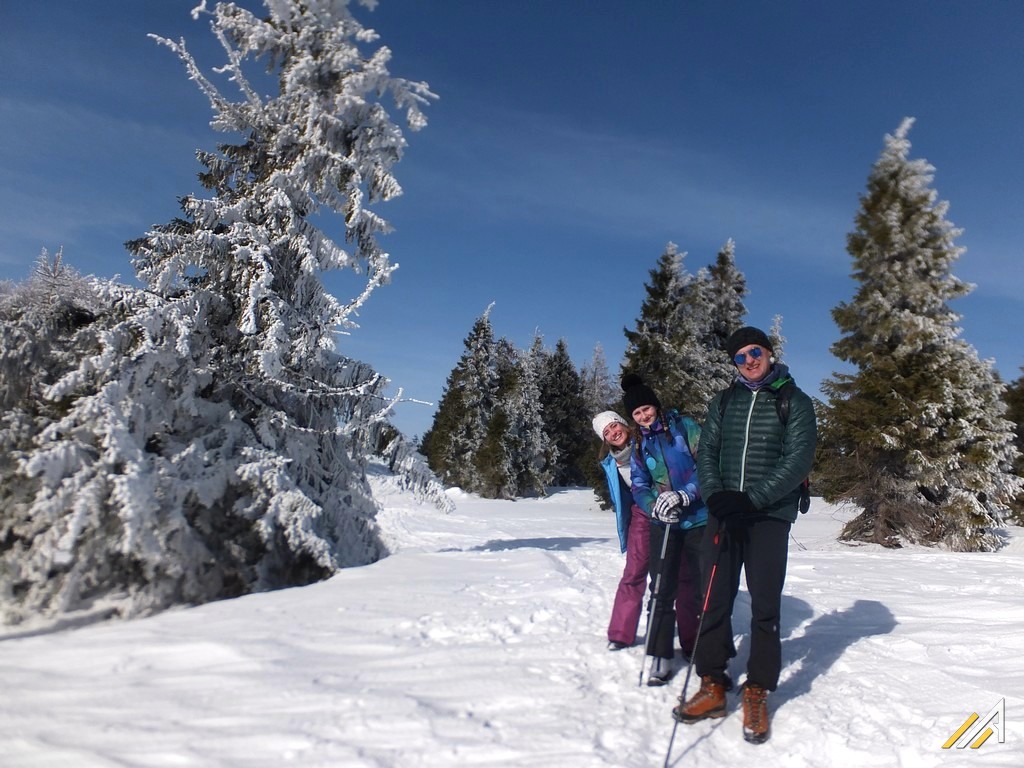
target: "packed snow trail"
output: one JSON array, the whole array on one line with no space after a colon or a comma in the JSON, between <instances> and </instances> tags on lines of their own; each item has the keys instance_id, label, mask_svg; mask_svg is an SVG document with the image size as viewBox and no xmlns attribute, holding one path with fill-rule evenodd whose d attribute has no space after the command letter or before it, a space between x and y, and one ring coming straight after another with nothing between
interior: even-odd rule
<instances>
[{"instance_id":1,"label":"packed snow trail","mask_svg":"<svg viewBox=\"0 0 1024 768\"><path fill-rule=\"evenodd\" d=\"M453 491L458 510L447 517L414 502L379 475L373 479L392 556L311 586L172 611L149 619L33 635L31 628L8 628L0 659L0 740L5 768L102 768L188 766L192 768L379 768L488 766L645 768L662 764L674 725L670 713L685 676L660 689L637 686L642 648L606 652L606 624L622 564L610 513L599 510L589 490L557 490L542 500L485 501ZM769 697L773 738L759 747L743 742L738 694L729 694L730 715L721 720L677 727L672 765L716 767L751 763L799 767L868 766L1020 766L1024 761L1024 556L1020 528L1008 529L1011 545L1001 553L972 555L918 549L898 551L840 545L834 536L846 515L815 498L812 510L794 525L783 617L783 673L778 690ZM978 750L941 749L941 745L972 712L983 714L1005 697L1004 740L992 737ZM748 650L745 634L750 605L741 591L736 612L739 654L730 671L739 684Z\"/></svg>"}]
</instances>

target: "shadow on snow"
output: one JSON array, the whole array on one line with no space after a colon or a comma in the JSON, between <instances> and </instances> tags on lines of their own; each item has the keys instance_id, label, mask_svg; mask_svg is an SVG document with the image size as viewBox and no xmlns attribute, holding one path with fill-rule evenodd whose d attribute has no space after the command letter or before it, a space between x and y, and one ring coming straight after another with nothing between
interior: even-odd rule
<instances>
[{"instance_id":1,"label":"shadow on snow","mask_svg":"<svg viewBox=\"0 0 1024 768\"><path fill-rule=\"evenodd\" d=\"M806 623L814 614L809 604L796 597L784 594L782 608L782 653L783 671L799 664L795 673L781 681L773 696L773 704L778 707L811 691L814 680L827 672L846 650L864 638L891 633L897 625L896 616L880 601L859 599L847 608L834 610L816 617ZM745 669L748 654L750 613L748 594L744 591L737 596L734 618L734 632L743 633L738 646L737 658L733 663L737 671ZM798 636L792 636L803 624L805 630Z\"/></svg>"},{"instance_id":2,"label":"shadow on snow","mask_svg":"<svg viewBox=\"0 0 1024 768\"><path fill-rule=\"evenodd\" d=\"M863 638L891 633L898 624L892 612L883 603L872 600L858 600L846 609L834 610L812 619L799 637L792 637L795 630L814 615L811 606L803 600L783 594L782 615L782 661L785 669L800 662L800 667L793 675L781 682L771 698L772 709L780 708L790 701L810 692L816 678L826 673L846 650ZM742 590L737 596L733 616L734 632L738 629L744 633L737 647L737 655L731 665L736 671L745 669L749 650L743 648L748 644L750 615L748 594ZM688 743L682 753L675 753L670 765L675 766L700 743L707 740L725 721L716 719L710 729L704 731Z\"/></svg>"},{"instance_id":3,"label":"shadow on snow","mask_svg":"<svg viewBox=\"0 0 1024 768\"><path fill-rule=\"evenodd\" d=\"M611 540L606 537L548 537L544 538L510 539L504 540L492 540L462 551L470 551L477 552L482 551L493 552L527 548L533 548L551 551L567 551L593 543L603 543Z\"/></svg>"}]
</instances>

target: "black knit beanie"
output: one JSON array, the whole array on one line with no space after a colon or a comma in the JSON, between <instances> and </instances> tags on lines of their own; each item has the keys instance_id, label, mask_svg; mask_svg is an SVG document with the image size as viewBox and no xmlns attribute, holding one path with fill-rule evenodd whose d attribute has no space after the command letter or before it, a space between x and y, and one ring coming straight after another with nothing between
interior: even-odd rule
<instances>
[{"instance_id":1,"label":"black knit beanie","mask_svg":"<svg viewBox=\"0 0 1024 768\"><path fill-rule=\"evenodd\" d=\"M746 326L734 332L728 339L726 343L726 351L731 361L735 356L739 350L752 344L756 344L765 348L771 353L775 352L767 335L759 329L751 326Z\"/></svg>"},{"instance_id":2,"label":"black knit beanie","mask_svg":"<svg viewBox=\"0 0 1024 768\"><path fill-rule=\"evenodd\" d=\"M640 376L634 373L627 373L622 377L621 384L623 391L623 403L626 412L630 415L638 408L645 405L651 405L660 411L661 403L654 391L644 382Z\"/></svg>"}]
</instances>

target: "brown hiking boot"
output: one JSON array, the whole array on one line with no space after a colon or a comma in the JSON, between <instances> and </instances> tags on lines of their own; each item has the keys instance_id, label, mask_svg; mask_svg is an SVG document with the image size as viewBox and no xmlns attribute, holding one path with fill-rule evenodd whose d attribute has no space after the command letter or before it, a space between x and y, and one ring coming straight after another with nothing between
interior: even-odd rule
<instances>
[{"instance_id":1,"label":"brown hiking boot","mask_svg":"<svg viewBox=\"0 0 1024 768\"><path fill-rule=\"evenodd\" d=\"M743 734L746 741L757 744L765 742L769 736L769 718L766 700L768 692L766 689L754 685L746 684L743 691Z\"/></svg>"},{"instance_id":2,"label":"brown hiking boot","mask_svg":"<svg viewBox=\"0 0 1024 768\"><path fill-rule=\"evenodd\" d=\"M672 711L674 717L678 722L687 723L693 723L703 719L724 717L726 713L726 688L724 684L715 680L710 676L706 675L701 678L701 686L697 693L685 704L681 701Z\"/></svg>"}]
</instances>

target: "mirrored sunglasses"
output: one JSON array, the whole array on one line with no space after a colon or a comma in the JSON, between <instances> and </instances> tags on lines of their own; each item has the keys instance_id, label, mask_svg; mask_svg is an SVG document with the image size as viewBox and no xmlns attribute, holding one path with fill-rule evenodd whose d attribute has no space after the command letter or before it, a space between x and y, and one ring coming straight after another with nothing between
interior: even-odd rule
<instances>
[{"instance_id":1,"label":"mirrored sunglasses","mask_svg":"<svg viewBox=\"0 0 1024 768\"><path fill-rule=\"evenodd\" d=\"M754 360L758 360L764 355L764 350L759 347L754 347L754 348L745 353L740 353L734 356L733 360L737 366L742 365L746 362L748 356Z\"/></svg>"}]
</instances>

